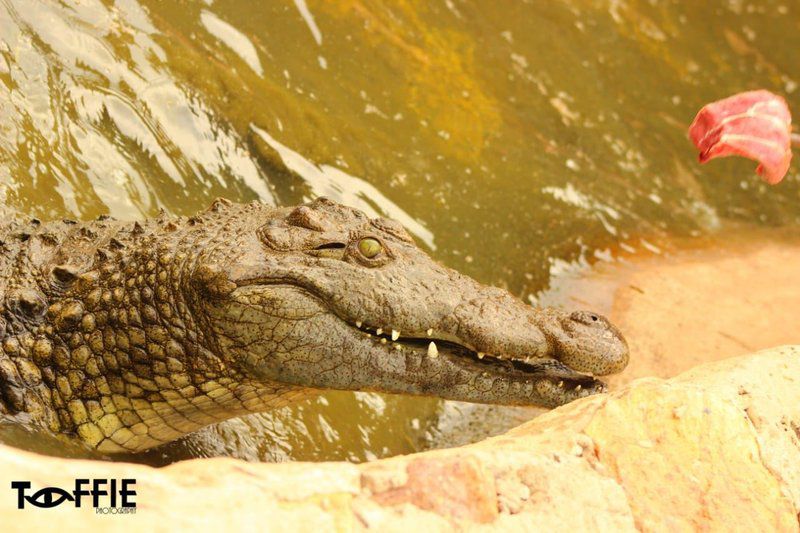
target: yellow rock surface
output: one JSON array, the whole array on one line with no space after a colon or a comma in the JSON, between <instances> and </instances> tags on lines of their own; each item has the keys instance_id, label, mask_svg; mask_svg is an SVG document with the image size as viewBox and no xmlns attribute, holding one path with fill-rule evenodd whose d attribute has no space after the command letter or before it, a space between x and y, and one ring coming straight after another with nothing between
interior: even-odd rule
<instances>
[{"instance_id":1,"label":"yellow rock surface","mask_svg":"<svg viewBox=\"0 0 800 533\"><path fill-rule=\"evenodd\" d=\"M606 465L625 490L638 528L647 531L693 531L699 529L757 531L783 531L797 525L792 504L782 493L779 481L762 462L755 430L739 408L726 398L697 386L672 384L653 380L642 380L627 393L610 400L586 428L586 433L595 441L599 461Z\"/></svg>"}]
</instances>

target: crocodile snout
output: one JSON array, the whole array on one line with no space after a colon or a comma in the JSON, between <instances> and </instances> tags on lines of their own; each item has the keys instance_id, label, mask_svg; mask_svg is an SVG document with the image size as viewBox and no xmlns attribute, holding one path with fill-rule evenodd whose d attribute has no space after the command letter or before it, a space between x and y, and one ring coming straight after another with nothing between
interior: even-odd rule
<instances>
[{"instance_id":1,"label":"crocodile snout","mask_svg":"<svg viewBox=\"0 0 800 533\"><path fill-rule=\"evenodd\" d=\"M569 367L582 372L587 372L600 376L618 373L626 367L629 359L629 350L626 341L618 329L603 316L593 312L580 310L570 313L559 320L559 327L553 336L555 340L556 357Z\"/></svg>"}]
</instances>

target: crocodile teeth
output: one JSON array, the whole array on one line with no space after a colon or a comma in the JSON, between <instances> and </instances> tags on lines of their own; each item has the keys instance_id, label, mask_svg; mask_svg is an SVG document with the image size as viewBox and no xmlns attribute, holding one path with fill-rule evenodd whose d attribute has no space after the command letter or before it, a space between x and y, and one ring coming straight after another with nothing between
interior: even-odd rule
<instances>
[{"instance_id":1,"label":"crocodile teeth","mask_svg":"<svg viewBox=\"0 0 800 533\"><path fill-rule=\"evenodd\" d=\"M477 352L477 357L482 360L485 356L485 353L481 352Z\"/></svg>"},{"instance_id":2,"label":"crocodile teeth","mask_svg":"<svg viewBox=\"0 0 800 533\"><path fill-rule=\"evenodd\" d=\"M400 332L396 330L392 329L391 336L392 341L397 341L400 336Z\"/></svg>"},{"instance_id":3,"label":"crocodile teeth","mask_svg":"<svg viewBox=\"0 0 800 533\"><path fill-rule=\"evenodd\" d=\"M383 329L382 328L378 328L376 331L377 336L378 335L381 335L383 333Z\"/></svg>"},{"instance_id":4,"label":"crocodile teeth","mask_svg":"<svg viewBox=\"0 0 800 533\"><path fill-rule=\"evenodd\" d=\"M380 341L382 344L386 344L387 343L387 339L385 337L381 337Z\"/></svg>"},{"instance_id":5,"label":"crocodile teeth","mask_svg":"<svg viewBox=\"0 0 800 533\"><path fill-rule=\"evenodd\" d=\"M433 332L433 330L434 329L430 328L426 331L427 336L432 336Z\"/></svg>"},{"instance_id":6,"label":"crocodile teeth","mask_svg":"<svg viewBox=\"0 0 800 533\"><path fill-rule=\"evenodd\" d=\"M394 344L395 349L399 351L400 350L402 349L402 345L398 344Z\"/></svg>"},{"instance_id":7,"label":"crocodile teeth","mask_svg":"<svg viewBox=\"0 0 800 533\"><path fill-rule=\"evenodd\" d=\"M357 328L361 328L363 323L362 321L356 321L355 325L356 325Z\"/></svg>"},{"instance_id":8,"label":"crocodile teeth","mask_svg":"<svg viewBox=\"0 0 800 533\"><path fill-rule=\"evenodd\" d=\"M559 381L558 383L558 387L563 387L564 383L563 381Z\"/></svg>"},{"instance_id":9,"label":"crocodile teeth","mask_svg":"<svg viewBox=\"0 0 800 533\"><path fill-rule=\"evenodd\" d=\"M435 344L435 342L430 342L428 346L427 353L428 357L434 358L438 357L438 350Z\"/></svg>"},{"instance_id":10,"label":"crocodile teeth","mask_svg":"<svg viewBox=\"0 0 800 533\"><path fill-rule=\"evenodd\" d=\"M582 384L581 386L580 384L576 386L575 391L577 392L581 390L582 388Z\"/></svg>"}]
</instances>

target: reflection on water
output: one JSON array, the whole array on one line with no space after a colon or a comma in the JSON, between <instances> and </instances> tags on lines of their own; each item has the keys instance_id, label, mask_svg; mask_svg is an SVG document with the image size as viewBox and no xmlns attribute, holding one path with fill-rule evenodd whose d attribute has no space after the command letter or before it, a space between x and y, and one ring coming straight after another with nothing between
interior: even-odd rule
<instances>
[{"instance_id":1,"label":"reflection on water","mask_svg":"<svg viewBox=\"0 0 800 533\"><path fill-rule=\"evenodd\" d=\"M161 208L182 215L204 208L215 196L289 206L324 193L374 214L385 214L400 220L438 259L485 282L501 286L532 302L553 275L572 265L614 259L608 249L641 250L650 246L642 235L670 236L714 233L732 218L772 226L797 224L800 210L797 170L778 188L769 189L752 176L752 163L729 160L698 167L684 129L703 102L759 86L784 94L793 108L800 109L797 90L800 72L794 53L800 43L800 6L795 2L730 0L705 3L561 0L544 2L446 0L441 2L278 0L272 1L0 0L0 200L42 218L112 214L125 219L153 215ZM174 449L167 456L232 452L251 458L346 457L357 460L418 449L454 410L435 401L334 393L303 406L226 424Z\"/></svg>"},{"instance_id":2,"label":"reflection on water","mask_svg":"<svg viewBox=\"0 0 800 533\"><path fill-rule=\"evenodd\" d=\"M310 197L326 196L344 204L357 208L372 216L388 216L400 222L416 237L430 249L435 249L433 234L420 223L412 218L372 185L360 179L349 175L334 166L326 165L316 165L299 154L277 141L265 131L255 126L251 126L254 132L278 153L284 165L303 179L310 190Z\"/></svg>"},{"instance_id":3,"label":"reflection on water","mask_svg":"<svg viewBox=\"0 0 800 533\"><path fill-rule=\"evenodd\" d=\"M360 393L333 392L307 402L273 412L250 415L209 427L176 442L141 454L122 457L126 461L143 462L155 465L168 464L177 460L196 457L233 456L252 461L321 460L341 459L359 462L404 453L424 447L435 432L440 402L430 399L414 401L395 396Z\"/></svg>"},{"instance_id":4,"label":"reflection on water","mask_svg":"<svg viewBox=\"0 0 800 533\"><path fill-rule=\"evenodd\" d=\"M200 19L207 31L215 36L237 53L244 62L255 72L260 76L263 76L263 70L256 49L246 36L245 36L234 27L218 18L218 17L208 10L202 10Z\"/></svg>"}]
</instances>

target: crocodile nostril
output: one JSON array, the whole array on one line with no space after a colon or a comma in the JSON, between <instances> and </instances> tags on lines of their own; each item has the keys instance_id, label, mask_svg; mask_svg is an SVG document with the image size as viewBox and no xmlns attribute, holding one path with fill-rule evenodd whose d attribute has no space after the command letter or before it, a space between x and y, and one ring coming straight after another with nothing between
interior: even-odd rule
<instances>
[{"instance_id":1,"label":"crocodile nostril","mask_svg":"<svg viewBox=\"0 0 800 533\"><path fill-rule=\"evenodd\" d=\"M576 322L587 325L593 325L602 322L601 317L597 314L592 312L586 311L576 311L570 314L570 319Z\"/></svg>"}]
</instances>

